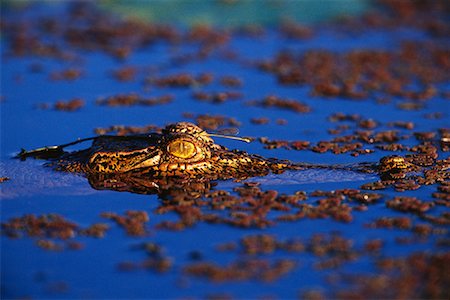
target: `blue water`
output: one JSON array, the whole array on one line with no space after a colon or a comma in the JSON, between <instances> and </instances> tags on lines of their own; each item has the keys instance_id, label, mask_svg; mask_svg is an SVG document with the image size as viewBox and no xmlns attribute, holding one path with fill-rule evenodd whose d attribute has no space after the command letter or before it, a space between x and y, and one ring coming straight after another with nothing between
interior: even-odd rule
<instances>
[{"instance_id":1,"label":"blue water","mask_svg":"<svg viewBox=\"0 0 450 300\"><path fill-rule=\"evenodd\" d=\"M162 126L172 122L193 120L183 117L183 113L222 115L233 117L242 123L239 135L291 140L309 140L312 144L332 137L326 130L337 125L326 120L334 112L355 113L382 123L380 130L389 129L385 124L392 121L415 121L415 131L433 131L448 126L449 101L438 96L427 102L425 110L413 111L398 110L394 102L381 106L372 99L367 101L335 100L310 97L310 87L289 87L278 85L273 76L235 61L224 60L220 55L182 65L170 65L173 49L162 42L132 53L124 63L101 52L76 51L77 61L65 61L35 57L11 57L5 55L5 39L2 40L1 95L1 161L18 166L19 162L10 160L22 148L31 149L47 145L54 145L93 135L93 128L119 124L139 126L150 124ZM38 191L1 200L1 222L27 214L57 213L83 227L99 222L110 223L111 228L103 239L76 237L85 247L81 250L47 251L37 247L35 238L11 239L1 235L1 298L168 298L205 297L209 295L228 295L238 298L255 298L269 296L280 298L295 298L307 289L328 290L327 276L342 272L362 273L375 271L371 258L366 255L335 270L319 271L312 268L317 259L308 252L290 253L282 251L260 256L271 261L280 258L290 258L297 262L297 268L273 283L254 281L215 283L182 274L182 267L193 261L189 257L193 251L201 252L203 260L225 265L243 256L238 251L219 252L215 249L220 244L239 241L242 237L255 234L271 234L281 240L296 238L306 241L315 233L329 234L337 232L353 241L356 249L361 249L366 241L379 238L385 240L382 255L403 257L415 251L440 251L435 244L438 234L411 245L401 245L395 242L396 237L411 237L412 233L396 229L366 229L365 224L383 216L405 216L385 207L384 200L399 195L391 189L380 191L384 198L364 212L353 212L354 220L348 224L328 219L304 219L293 222L281 222L264 229L241 229L229 226L201 223L181 231L157 230L154 225L166 220L175 221L179 218L173 213L160 215L153 212L161 203L157 196L92 190L84 178L76 178L58 194ZM242 61L269 58L280 50L303 51L310 49L329 49L340 53L354 49L397 49L403 39L425 40L429 38L424 32L405 28L391 31L370 31L360 35L339 35L325 27L310 39L298 41L285 39L269 29L268 34L260 38L234 37L228 47L237 52ZM243 93L243 100L229 101L223 104L213 104L196 101L191 96L195 88L176 89L151 87L148 92L143 85L144 77L187 72L196 75L203 72L212 73L216 81L200 90L209 91L228 90L217 82L222 75L237 75L244 83L243 87L235 89ZM342 164L377 161L389 153L381 151L357 157L280 149L267 150L258 142L247 144L233 140L221 139L215 141L230 148L237 148L265 156L315 163ZM172 259L173 265L166 274L142 270L126 272L118 271L118 264L125 261L140 262L146 258L144 251L132 249L143 242L153 242L163 247L166 255ZM149 236L137 238L126 236L123 229L99 216L102 212L109 211L121 214L128 210L143 210L149 213ZM96 99L134 91L144 96L174 95L174 101L169 104L146 107L110 107L95 105ZM294 184L262 183L262 190L275 189L285 194L299 190L311 192L317 189L329 190L358 187L377 178L369 175L358 180L318 183L314 181ZM312 113L300 114L289 111L248 106L245 101L264 98L271 94L300 100L312 107ZM58 100L69 100L77 97L83 98L87 104L78 111L66 112L37 108L40 104L47 103L51 106ZM137 66L138 72L135 82L118 83L108 74L125 65ZM81 68L83 76L73 82L49 80L49 73L70 67ZM431 193L437 190L435 185L403 193L427 201L432 200ZM444 119L424 120L423 114L443 111ZM267 125L255 125L249 120L254 117L268 117L271 122ZM239 183L219 182L217 189L230 190ZM18 182L2 182L3 188L24 189ZM30 66L37 62L44 68L41 73L30 73ZM34 164L21 172L40 172L40 164ZM283 126L275 124L277 118L287 119L288 124ZM13 177L6 167L1 175ZM417 223L424 223L413 215L408 215ZM404 143L415 144L412 138ZM320 198L311 198L310 204ZM181 47L178 52L189 51ZM437 206L434 212L443 210ZM272 212L271 219L278 213ZM36 14L46 13L38 10Z\"/></svg>"}]
</instances>

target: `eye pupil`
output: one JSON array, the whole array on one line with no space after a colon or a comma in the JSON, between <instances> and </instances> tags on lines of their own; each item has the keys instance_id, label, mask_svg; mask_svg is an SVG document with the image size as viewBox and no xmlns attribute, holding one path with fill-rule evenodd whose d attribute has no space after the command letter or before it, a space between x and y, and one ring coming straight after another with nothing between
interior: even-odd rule
<instances>
[{"instance_id":1,"label":"eye pupil","mask_svg":"<svg viewBox=\"0 0 450 300\"><path fill-rule=\"evenodd\" d=\"M193 143L186 141L181 140L177 140L170 143L167 148L169 153L177 157L181 158L185 158L185 159L193 157L195 154L195 147Z\"/></svg>"}]
</instances>

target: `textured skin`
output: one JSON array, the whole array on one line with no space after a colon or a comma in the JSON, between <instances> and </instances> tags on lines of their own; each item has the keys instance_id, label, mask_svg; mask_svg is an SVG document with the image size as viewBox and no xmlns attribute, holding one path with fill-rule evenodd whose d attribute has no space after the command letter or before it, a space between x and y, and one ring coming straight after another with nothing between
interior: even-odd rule
<instances>
[{"instance_id":1,"label":"textured skin","mask_svg":"<svg viewBox=\"0 0 450 300\"><path fill-rule=\"evenodd\" d=\"M282 161L267 159L257 155L251 155L243 151L231 150L214 143L213 139L203 130L194 124L186 122L182 122L169 125L163 130L162 134L153 134L149 136L119 137L102 136L95 138L92 146L88 149L64 154L50 165L61 171L74 172L89 174L117 174L131 172L146 172L154 177L175 177L205 178L214 179L241 178L266 175L270 172L278 172L285 169L298 169L298 166Z\"/></svg>"},{"instance_id":2,"label":"textured skin","mask_svg":"<svg viewBox=\"0 0 450 300\"><path fill-rule=\"evenodd\" d=\"M184 122L167 125L160 134L141 135L121 137L117 136L101 136L94 138L91 148L73 152L65 152L59 147L56 156L48 157L53 160L48 164L57 170L69 172L82 173L92 178L107 176L133 173L133 177L158 178L174 177L203 179L207 180L224 179L243 179L258 176L264 176L270 173L280 173L286 170L325 169L345 170L369 173L378 172L387 179L403 178L407 172L411 171L413 166L402 157L396 156L389 156L382 158L379 165L369 164L363 164L348 166L315 165L288 162L275 159L269 159L237 150L230 150L220 145L216 144L209 134L192 123ZM37 153L28 156L38 157L42 158L43 151L33 152L26 153Z\"/></svg>"},{"instance_id":3,"label":"textured skin","mask_svg":"<svg viewBox=\"0 0 450 300\"><path fill-rule=\"evenodd\" d=\"M64 146L46 147L30 151L24 151L17 156L23 160L32 157L50 160L47 164L57 170L64 171L60 173L46 171L42 174L36 170L17 170L17 166L27 168L26 164L11 163L7 168L0 163L0 173L12 179L3 183L0 195L8 198L25 192L24 185L31 195L39 191L46 194L53 190L63 194L67 191L63 188L71 186L70 182L80 176L67 176L66 172L83 174L94 189L105 189L145 194L157 194L161 196L178 197L182 195L198 195L200 191L211 189L211 180L222 179L234 179L243 180L248 178L259 183L278 185L369 180L374 178L376 171L383 179L392 180L403 178L410 172L416 170L415 166L399 156L388 156L381 159L378 165L369 163L343 166L335 165L320 165L288 162L275 159L269 159L237 150L231 150L214 143L213 139L202 129L191 123L182 122L169 125L160 133L122 137L116 136L101 136L93 138L92 146L81 151L67 152L63 151ZM282 175L265 175L283 173ZM304 170L299 172L292 170Z\"/></svg>"}]
</instances>

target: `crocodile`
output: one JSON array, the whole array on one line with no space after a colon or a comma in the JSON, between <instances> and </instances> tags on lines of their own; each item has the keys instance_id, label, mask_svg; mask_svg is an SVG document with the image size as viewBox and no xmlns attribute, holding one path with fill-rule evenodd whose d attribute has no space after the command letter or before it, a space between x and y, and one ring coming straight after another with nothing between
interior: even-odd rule
<instances>
[{"instance_id":1,"label":"crocodile","mask_svg":"<svg viewBox=\"0 0 450 300\"><path fill-rule=\"evenodd\" d=\"M321 169L344 170L367 173L378 173L382 179L394 179L403 178L407 172L414 168L402 156L389 156L382 158L379 164L371 163L363 163L355 165L323 165L293 162L251 154L241 150L230 150L223 146L215 143L212 137L221 135L209 133L194 124L187 122L179 122L168 125L157 133L143 134L126 136L104 135L77 140L67 144L56 146L50 146L29 151L23 150L16 156L22 160L30 157L48 160L47 165L59 171L84 174L95 189L102 189L125 190L140 193L150 193L162 186L169 186L175 182L178 187L193 182L206 182L229 179L242 180L254 177L265 176L271 173L277 174L290 170ZM86 149L69 152L64 148L92 139L92 145ZM246 138L230 137L246 141Z\"/></svg>"},{"instance_id":2,"label":"crocodile","mask_svg":"<svg viewBox=\"0 0 450 300\"><path fill-rule=\"evenodd\" d=\"M29 151L23 150L16 156L22 160L28 157L41 158L49 160L48 165L59 171L98 175L119 174L135 172L146 173L153 178L174 177L204 178L213 179L245 178L265 175L289 169L298 169L302 166L285 161L266 158L238 150L230 150L225 147L215 143L210 134L194 124L187 122L178 122L167 126L159 133L128 136L114 136L104 135L80 140L64 145L46 147ZM65 147L92 139L93 141L91 147L82 150L70 152L63 151Z\"/></svg>"}]
</instances>

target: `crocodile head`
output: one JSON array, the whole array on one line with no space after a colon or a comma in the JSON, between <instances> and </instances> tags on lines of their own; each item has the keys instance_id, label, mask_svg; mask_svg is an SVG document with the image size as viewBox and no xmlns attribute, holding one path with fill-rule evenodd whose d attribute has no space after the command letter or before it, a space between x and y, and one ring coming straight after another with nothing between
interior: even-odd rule
<instances>
[{"instance_id":1,"label":"crocodile head","mask_svg":"<svg viewBox=\"0 0 450 300\"><path fill-rule=\"evenodd\" d=\"M145 172L154 177L168 177L173 176L184 177L233 178L241 178L266 175L271 171L278 171L288 167L286 162L271 160L255 155L251 155L243 151L229 150L223 146L216 144L208 133L196 125L186 122L180 122L166 126L160 134L154 134L143 136L131 136L125 137L103 136L96 137L91 147L87 149L66 154L60 157L55 164L57 169L72 172L82 172L88 174L117 174L131 172Z\"/></svg>"}]
</instances>

